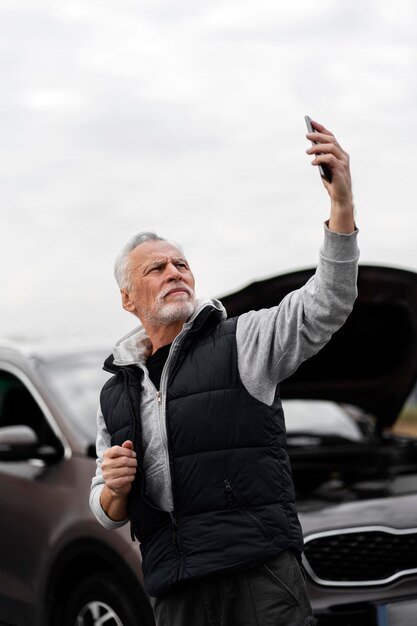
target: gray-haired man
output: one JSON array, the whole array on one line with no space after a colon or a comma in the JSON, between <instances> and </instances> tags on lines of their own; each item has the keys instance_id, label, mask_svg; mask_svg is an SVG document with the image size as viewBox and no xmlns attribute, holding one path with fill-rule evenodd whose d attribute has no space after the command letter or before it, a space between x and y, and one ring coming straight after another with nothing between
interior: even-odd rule
<instances>
[{"instance_id":1,"label":"gray-haired man","mask_svg":"<svg viewBox=\"0 0 417 626\"><path fill-rule=\"evenodd\" d=\"M129 521L140 542L145 586L150 595L158 626L218 625L223 626L313 625L313 618L299 562L303 539L294 504L294 492L285 444L285 425L277 386L305 360L321 349L349 315L356 297L357 251L348 156L330 132L315 122L315 131L306 137L320 143L307 151L314 156L313 165L325 165L331 170L332 182L323 181L331 200L331 210L317 271L304 287L288 295L278 306L228 319L220 301L195 299L194 277L181 249L149 232L133 238L117 260L116 271L124 308L139 318L142 325L118 342L106 367L115 374L102 390L98 420L97 471L92 484L90 504L100 523L113 529Z\"/></svg>"}]
</instances>

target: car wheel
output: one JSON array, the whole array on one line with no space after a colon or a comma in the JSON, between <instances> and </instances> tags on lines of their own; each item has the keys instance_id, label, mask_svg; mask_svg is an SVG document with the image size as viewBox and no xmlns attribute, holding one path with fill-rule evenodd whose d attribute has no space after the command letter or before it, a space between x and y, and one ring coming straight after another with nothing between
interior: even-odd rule
<instances>
[{"instance_id":1,"label":"car wheel","mask_svg":"<svg viewBox=\"0 0 417 626\"><path fill-rule=\"evenodd\" d=\"M90 576L81 581L71 594L65 611L64 626L138 626L142 623L139 603L135 601L133 595L117 577L110 573L100 574Z\"/></svg>"}]
</instances>

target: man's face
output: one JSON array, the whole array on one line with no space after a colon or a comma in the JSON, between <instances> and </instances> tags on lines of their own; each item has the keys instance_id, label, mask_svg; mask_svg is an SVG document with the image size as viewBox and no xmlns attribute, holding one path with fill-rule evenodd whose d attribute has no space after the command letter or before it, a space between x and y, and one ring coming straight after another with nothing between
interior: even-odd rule
<instances>
[{"instance_id":1,"label":"man's face","mask_svg":"<svg viewBox=\"0 0 417 626\"><path fill-rule=\"evenodd\" d=\"M166 241L149 241L139 245L129 255L130 289L122 289L122 300L124 308L139 317L144 325L163 326L168 325L174 322L187 321L194 311L196 304L194 289L195 283L193 275L186 260L180 251Z\"/></svg>"}]
</instances>

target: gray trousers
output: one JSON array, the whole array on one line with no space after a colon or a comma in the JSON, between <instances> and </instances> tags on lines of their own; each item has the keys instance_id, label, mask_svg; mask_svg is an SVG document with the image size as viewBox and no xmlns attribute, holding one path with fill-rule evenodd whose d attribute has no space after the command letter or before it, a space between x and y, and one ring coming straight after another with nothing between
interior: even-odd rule
<instances>
[{"instance_id":1,"label":"gray trousers","mask_svg":"<svg viewBox=\"0 0 417 626\"><path fill-rule=\"evenodd\" d=\"M269 561L241 573L216 577L217 578L188 581L179 584L163 596L151 599L157 626L314 626L314 620L309 600L307 596L305 581L296 557L292 552L284 552Z\"/></svg>"}]
</instances>

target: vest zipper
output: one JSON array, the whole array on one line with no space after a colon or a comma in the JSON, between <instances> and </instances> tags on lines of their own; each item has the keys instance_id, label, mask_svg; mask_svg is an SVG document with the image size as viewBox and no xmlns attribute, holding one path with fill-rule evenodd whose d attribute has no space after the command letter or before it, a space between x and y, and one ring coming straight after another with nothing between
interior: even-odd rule
<instances>
[{"instance_id":1,"label":"vest zipper","mask_svg":"<svg viewBox=\"0 0 417 626\"><path fill-rule=\"evenodd\" d=\"M174 514L171 510L169 513L171 520L171 524L173 535L173 542L176 548L178 553L180 554L177 538L177 531L178 527L176 519Z\"/></svg>"},{"instance_id":2,"label":"vest zipper","mask_svg":"<svg viewBox=\"0 0 417 626\"><path fill-rule=\"evenodd\" d=\"M236 503L232 487L227 479L224 480L224 481L226 492L227 497L230 505L232 505L236 504Z\"/></svg>"},{"instance_id":3,"label":"vest zipper","mask_svg":"<svg viewBox=\"0 0 417 626\"><path fill-rule=\"evenodd\" d=\"M173 510L169 511L171 522L173 544L178 558L177 571L177 580L181 578L181 573L184 563L184 558L180 546L178 536L178 523L175 514L175 487L171 472L171 463L169 451L168 430L167 424L168 420L166 402L164 408L162 400L164 396L166 400L166 394L169 378L172 374L178 361L179 350L185 338L178 335L178 342L173 351L171 357L171 350L161 376L160 387L157 393L158 406L161 409L165 408L164 419L164 427L166 438L166 444L167 458L169 466Z\"/></svg>"},{"instance_id":4,"label":"vest zipper","mask_svg":"<svg viewBox=\"0 0 417 626\"><path fill-rule=\"evenodd\" d=\"M257 526L257 527L267 539L272 540L273 536L271 532L264 523L261 518L252 511L250 505L242 495L234 489L228 479L225 479L224 482L226 493L229 503L233 506L237 506L239 510L246 514L249 517L253 524Z\"/></svg>"},{"instance_id":5,"label":"vest zipper","mask_svg":"<svg viewBox=\"0 0 417 626\"><path fill-rule=\"evenodd\" d=\"M171 523L173 543L178 558L177 573L177 580L179 580L181 568L183 563L183 557L180 548L178 538L178 525L173 511L170 511L169 514L171 519Z\"/></svg>"},{"instance_id":6,"label":"vest zipper","mask_svg":"<svg viewBox=\"0 0 417 626\"><path fill-rule=\"evenodd\" d=\"M159 390L156 390L156 396L158 407L158 417L161 428L162 440L166 453L172 498L172 502L173 510L169 512L171 523L173 543L178 557L177 577L179 578L181 569L183 565L183 556L179 545L178 536L178 524L175 515L175 488L171 473L167 423L167 412L163 402L163 397L166 397L166 389L168 385L168 379L172 374L178 361L179 350L184 340L186 333L182 332L176 337L173 343L177 342L174 349L171 349L162 371ZM162 414L163 409L165 409L164 413Z\"/></svg>"}]
</instances>

